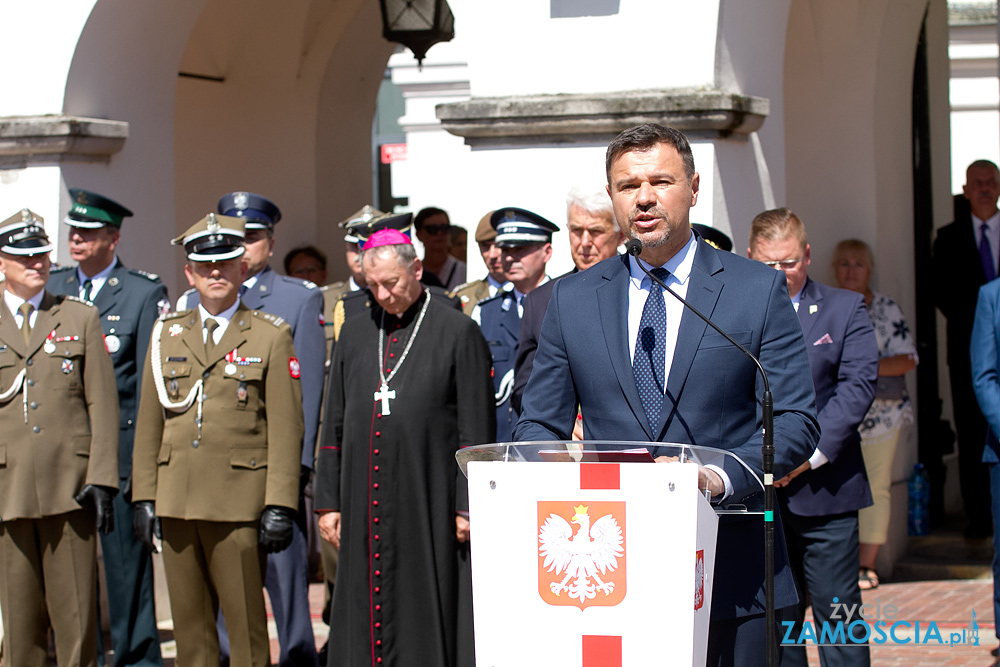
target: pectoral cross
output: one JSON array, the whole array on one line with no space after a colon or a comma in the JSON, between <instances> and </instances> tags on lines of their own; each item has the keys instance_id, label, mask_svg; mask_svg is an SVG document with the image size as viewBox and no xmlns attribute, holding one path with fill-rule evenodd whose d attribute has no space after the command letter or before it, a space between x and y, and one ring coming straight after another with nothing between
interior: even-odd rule
<instances>
[{"instance_id":1,"label":"pectoral cross","mask_svg":"<svg viewBox=\"0 0 1000 667\"><path fill-rule=\"evenodd\" d=\"M395 390L389 390L387 383L383 382L380 387L380 390L374 393L374 400L381 401L381 408L383 415L390 415L391 412L388 400L397 398Z\"/></svg>"}]
</instances>

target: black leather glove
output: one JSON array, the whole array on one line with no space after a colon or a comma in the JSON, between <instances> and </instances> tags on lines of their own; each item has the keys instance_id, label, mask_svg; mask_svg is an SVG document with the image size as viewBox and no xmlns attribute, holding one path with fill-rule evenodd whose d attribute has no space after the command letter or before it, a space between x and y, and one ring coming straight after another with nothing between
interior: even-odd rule
<instances>
[{"instance_id":1,"label":"black leather glove","mask_svg":"<svg viewBox=\"0 0 1000 667\"><path fill-rule=\"evenodd\" d=\"M75 496L75 500L82 506L91 506L96 510L97 530L105 536L114 530L114 522L113 499L118 490L108 487L86 484L79 493Z\"/></svg>"},{"instance_id":2,"label":"black leather glove","mask_svg":"<svg viewBox=\"0 0 1000 667\"><path fill-rule=\"evenodd\" d=\"M133 503L133 530L135 535L140 542L153 553L159 552L153 541L154 533L157 538L162 538L161 528L159 519L155 514L155 507L153 501L141 501Z\"/></svg>"},{"instance_id":3,"label":"black leather glove","mask_svg":"<svg viewBox=\"0 0 1000 667\"><path fill-rule=\"evenodd\" d=\"M288 508L277 506L268 506L263 511L260 519L259 536L259 543L266 553L280 552L285 549L291 544L293 536L293 525L296 512Z\"/></svg>"}]
</instances>

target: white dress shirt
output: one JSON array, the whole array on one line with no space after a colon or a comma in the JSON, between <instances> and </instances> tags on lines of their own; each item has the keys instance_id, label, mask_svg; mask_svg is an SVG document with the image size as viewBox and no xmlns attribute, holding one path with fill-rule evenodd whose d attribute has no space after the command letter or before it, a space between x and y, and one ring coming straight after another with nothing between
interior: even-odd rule
<instances>
[{"instance_id":1,"label":"white dress shirt","mask_svg":"<svg viewBox=\"0 0 1000 667\"><path fill-rule=\"evenodd\" d=\"M8 290L4 290L3 295L7 307L13 315L18 329L22 328L23 315L17 311L25 301ZM40 290L37 294L27 300L33 307L29 317L29 324L33 329L36 323L41 301L44 294L44 290Z\"/></svg>"},{"instance_id":2,"label":"white dress shirt","mask_svg":"<svg viewBox=\"0 0 1000 667\"><path fill-rule=\"evenodd\" d=\"M201 317L203 328L203 341L207 342L207 329L205 325L209 319L214 319L218 322L219 326L215 329L213 337L213 343L218 344L221 340L228 326L240 303L238 299L233 305L218 315L212 316L199 302L198 309Z\"/></svg>"},{"instance_id":3,"label":"white dress shirt","mask_svg":"<svg viewBox=\"0 0 1000 667\"><path fill-rule=\"evenodd\" d=\"M85 298L85 293L84 282L89 279L92 284L90 292L90 301L94 300L99 292L106 282L111 272L117 264L117 256L109 265L94 276L87 276L78 265L76 270L78 279L80 286L78 295L81 299Z\"/></svg>"}]
</instances>

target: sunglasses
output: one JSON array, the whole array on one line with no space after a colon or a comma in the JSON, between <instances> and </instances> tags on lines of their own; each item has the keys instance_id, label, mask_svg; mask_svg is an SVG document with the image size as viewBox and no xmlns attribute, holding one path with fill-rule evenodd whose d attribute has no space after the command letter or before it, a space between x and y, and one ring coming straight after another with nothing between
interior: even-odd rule
<instances>
[{"instance_id":1,"label":"sunglasses","mask_svg":"<svg viewBox=\"0 0 1000 667\"><path fill-rule=\"evenodd\" d=\"M424 225L421 230L426 233L432 235L436 235L447 234L452 226L448 225Z\"/></svg>"}]
</instances>

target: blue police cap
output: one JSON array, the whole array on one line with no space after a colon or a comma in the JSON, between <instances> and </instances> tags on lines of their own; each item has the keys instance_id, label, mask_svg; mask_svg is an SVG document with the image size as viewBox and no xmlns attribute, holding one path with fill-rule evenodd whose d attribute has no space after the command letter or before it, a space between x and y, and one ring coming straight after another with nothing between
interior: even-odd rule
<instances>
[{"instance_id":1,"label":"blue police cap","mask_svg":"<svg viewBox=\"0 0 1000 667\"><path fill-rule=\"evenodd\" d=\"M530 245L550 242L553 233L559 231L559 227L547 219L537 214L527 210L515 207L500 207L490 216L490 223L497 233L495 242L498 247L509 247Z\"/></svg>"},{"instance_id":2,"label":"blue police cap","mask_svg":"<svg viewBox=\"0 0 1000 667\"><path fill-rule=\"evenodd\" d=\"M281 218L281 211L272 201L261 195L243 191L238 191L224 195L218 202L218 214L245 219L245 229L264 229L271 230Z\"/></svg>"}]
</instances>

